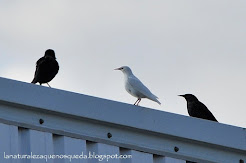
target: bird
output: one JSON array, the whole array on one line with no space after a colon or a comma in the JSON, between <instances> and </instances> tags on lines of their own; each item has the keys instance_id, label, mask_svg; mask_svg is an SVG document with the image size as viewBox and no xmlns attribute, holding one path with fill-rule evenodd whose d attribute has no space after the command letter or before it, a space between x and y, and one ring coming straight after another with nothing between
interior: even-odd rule
<instances>
[{"instance_id":1,"label":"bird","mask_svg":"<svg viewBox=\"0 0 246 163\"><path fill-rule=\"evenodd\" d=\"M49 82L55 77L59 70L59 65L57 61L56 60L55 54L54 50L50 49L49 49L45 51L45 55L39 59L36 63L36 68L34 76L34 78L31 83L35 84L38 83L41 85L46 82L49 87L51 86L47 83Z\"/></svg>"},{"instance_id":2,"label":"bird","mask_svg":"<svg viewBox=\"0 0 246 163\"><path fill-rule=\"evenodd\" d=\"M185 98L187 102L187 106L188 114L192 117L194 117L208 120L218 122L214 116L203 103L198 100L197 97L191 94L186 94L182 95L178 95L183 97Z\"/></svg>"},{"instance_id":3,"label":"bird","mask_svg":"<svg viewBox=\"0 0 246 163\"><path fill-rule=\"evenodd\" d=\"M157 100L158 98L158 97L151 93L151 91L133 74L131 69L127 66L122 66L122 67L114 69L115 70L119 70L123 72L124 76L125 88L128 93L137 98L137 100L134 104L134 105L138 105L140 102L142 98L148 98L150 100L157 102L158 104L162 104Z\"/></svg>"}]
</instances>

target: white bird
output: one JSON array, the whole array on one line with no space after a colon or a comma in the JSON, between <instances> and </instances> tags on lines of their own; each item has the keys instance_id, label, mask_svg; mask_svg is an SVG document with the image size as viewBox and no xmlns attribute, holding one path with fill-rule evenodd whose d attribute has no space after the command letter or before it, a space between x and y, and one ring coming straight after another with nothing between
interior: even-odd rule
<instances>
[{"instance_id":1,"label":"white bird","mask_svg":"<svg viewBox=\"0 0 246 163\"><path fill-rule=\"evenodd\" d=\"M157 100L158 98L158 97L151 93L149 89L135 76L134 75L131 70L128 66L123 66L119 68L114 69L117 70L119 70L123 72L125 81L125 88L127 92L133 96L138 98L134 105L138 105L141 100L141 98L147 98L158 103L158 104L162 104Z\"/></svg>"}]
</instances>

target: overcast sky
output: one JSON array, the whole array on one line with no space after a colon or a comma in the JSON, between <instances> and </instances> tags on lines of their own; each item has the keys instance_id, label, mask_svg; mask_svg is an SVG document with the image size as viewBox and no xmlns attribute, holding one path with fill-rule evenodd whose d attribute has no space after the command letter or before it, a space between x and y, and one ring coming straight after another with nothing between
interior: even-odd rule
<instances>
[{"instance_id":1,"label":"overcast sky","mask_svg":"<svg viewBox=\"0 0 246 163\"><path fill-rule=\"evenodd\" d=\"M146 99L141 101L139 105L151 108L188 116L185 98L176 96L180 94L192 93L209 108L219 122L237 126L246 127L246 38L246 0L158 0L154 1L148 0L106 0L102 1L96 0L87 1L83 0L64 0L54 1L46 0L38 1L26 0L18 1L0 0L0 76L26 82L32 82L35 69L35 62L44 55L45 50L50 48L55 50L57 59L60 65L60 71L50 85L55 88L132 104L137 100L125 91L123 83L123 74L119 71L112 70L124 65L128 65L136 76L160 99L161 106L154 102Z\"/></svg>"}]
</instances>

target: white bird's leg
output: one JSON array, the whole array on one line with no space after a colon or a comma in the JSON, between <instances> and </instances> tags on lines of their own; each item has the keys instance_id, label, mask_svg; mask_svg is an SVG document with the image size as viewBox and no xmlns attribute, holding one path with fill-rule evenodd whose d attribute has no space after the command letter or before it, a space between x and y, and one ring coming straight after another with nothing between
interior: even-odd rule
<instances>
[{"instance_id":1,"label":"white bird's leg","mask_svg":"<svg viewBox=\"0 0 246 163\"><path fill-rule=\"evenodd\" d=\"M135 105L139 105L139 104L141 100L141 99L141 98L137 100L139 100L137 104Z\"/></svg>"},{"instance_id":2,"label":"white bird's leg","mask_svg":"<svg viewBox=\"0 0 246 163\"><path fill-rule=\"evenodd\" d=\"M137 101L133 104L136 105L139 100L138 98Z\"/></svg>"},{"instance_id":3,"label":"white bird's leg","mask_svg":"<svg viewBox=\"0 0 246 163\"><path fill-rule=\"evenodd\" d=\"M49 84L47 82L47 85L51 88Z\"/></svg>"}]
</instances>

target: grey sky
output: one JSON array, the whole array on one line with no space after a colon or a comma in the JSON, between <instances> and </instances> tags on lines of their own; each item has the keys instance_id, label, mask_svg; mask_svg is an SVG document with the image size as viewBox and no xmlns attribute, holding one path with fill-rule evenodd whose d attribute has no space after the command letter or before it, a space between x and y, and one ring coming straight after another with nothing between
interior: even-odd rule
<instances>
[{"instance_id":1,"label":"grey sky","mask_svg":"<svg viewBox=\"0 0 246 163\"><path fill-rule=\"evenodd\" d=\"M140 105L147 107L184 115L188 115L186 108L186 101L177 94L192 93L210 109L219 122L239 126L246 127L246 110L245 106L246 96L246 20L246 0L240 0L160 0L154 1L138 0L134 1L130 0L118 1L111 0L101 1L84 1L79 0L69 1L62 0L56 1L33 1L29 0L17 1L0 0L0 45L1 53L0 76L31 83L35 69L35 63L44 53L46 49L51 48L55 50L60 67L60 71L54 80L50 83L51 87L133 104L136 100L124 90L123 81L123 74L112 69L125 65L131 66L134 74L163 102L161 106L151 101L142 100Z\"/></svg>"}]
</instances>

